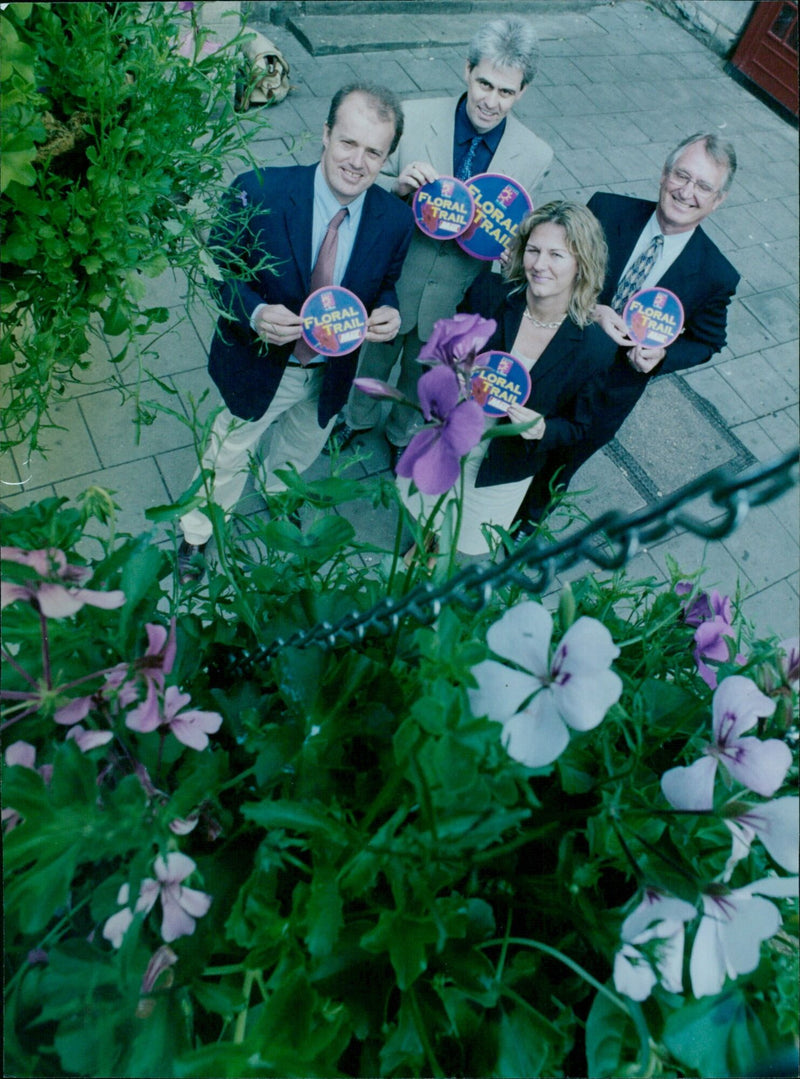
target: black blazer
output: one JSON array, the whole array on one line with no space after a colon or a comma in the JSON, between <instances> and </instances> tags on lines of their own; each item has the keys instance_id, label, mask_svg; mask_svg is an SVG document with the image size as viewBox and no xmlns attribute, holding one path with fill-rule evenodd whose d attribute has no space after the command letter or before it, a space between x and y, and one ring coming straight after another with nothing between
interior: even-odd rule
<instances>
[{"instance_id":1,"label":"black blazer","mask_svg":"<svg viewBox=\"0 0 800 1079\"><path fill-rule=\"evenodd\" d=\"M224 316L220 318L210 347L209 372L230 411L239 418L253 421L263 416L274 396L295 343L267 346L250 327L249 319L259 302L282 304L297 314L311 291L311 246L314 173L317 165L259 169L242 174L230 186L226 206L239 214L224 214L210 241L231 248L255 270L260 257L268 253L274 261L271 268L257 270L255 280L245 281L223 265L224 280L215 288ZM412 210L401 200L374 185L367 190L357 236L342 283L362 300L368 312L381 305L399 307L395 287L414 229ZM323 426L343 407L356 370L359 351L327 360L318 407L318 423ZM251 215L243 228L241 214L243 205Z\"/></svg>"},{"instance_id":2,"label":"black blazer","mask_svg":"<svg viewBox=\"0 0 800 1079\"><path fill-rule=\"evenodd\" d=\"M616 346L598 326L593 324L582 330L568 318L561 326L531 370L531 391L526 405L542 414L546 421L546 432L541 440L524 439L520 436L492 439L476 480L477 488L530 478L543 466L549 453L584 439L592 421L591 406L593 383L604 375L612 361ZM497 320L497 329L486 345L486 350L510 351L518 332L526 302L524 289L514 294L498 274L483 271L467 293L459 309Z\"/></svg>"},{"instance_id":3,"label":"black blazer","mask_svg":"<svg viewBox=\"0 0 800 1079\"><path fill-rule=\"evenodd\" d=\"M684 329L677 341L667 348L665 360L649 375L633 370L627 360L626 349L619 349L605 385L603 401L597 403L595 410L600 421L590 437L602 445L612 437L643 394L650 377L670 373L703 363L726 345L727 310L739 281L739 274L700 227L697 227L686 247L657 283L679 296L684 309ZM608 193L595 193L587 205L601 222L610 252L604 286L599 298L600 304L609 304L631 253L656 204L651 201Z\"/></svg>"}]
</instances>

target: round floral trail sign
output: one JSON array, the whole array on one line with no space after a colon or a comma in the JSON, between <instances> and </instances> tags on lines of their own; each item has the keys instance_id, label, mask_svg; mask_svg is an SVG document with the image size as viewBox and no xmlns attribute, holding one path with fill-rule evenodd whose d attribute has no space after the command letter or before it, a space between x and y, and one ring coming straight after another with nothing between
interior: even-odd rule
<instances>
[{"instance_id":1,"label":"round floral trail sign","mask_svg":"<svg viewBox=\"0 0 800 1079\"><path fill-rule=\"evenodd\" d=\"M418 228L427 236L433 239L442 240L454 239L464 233L472 223L475 206L472 194L465 183L453 177L443 176L436 180L424 185L417 190L413 199L412 208Z\"/></svg>"},{"instance_id":2,"label":"round floral trail sign","mask_svg":"<svg viewBox=\"0 0 800 1079\"><path fill-rule=\"evenodd\" d=\"M623 312L623 318L628 328L630 337L640 345L648 347L666 347L673 343L681 333L684 322L684 312L680 299L671 291L661 288L648 288L635 293L628 301Z\"/></svg>"},{"instance_id":3,"label":"round floral trail sign","mask_svg":"<svg viewBox=\"0 0 800 1079\"><path fill-rule=\"evenodd\" d=\"M302 323L302 337L310 347L322 355L333 357L348 354L360 346L366 336L367 312L360 299L353 292L339 286L326 286L312 293L306 300L300 312Z\"/></svg>"},{"instance_id":4,"label":"round floral trail sign","mask_svg":"<svg viewBox=\"0 0 800 1079\"><path fill-rule=\"evenodd\" d=\"M510 354L500 351L490 351L481 354L476 359L471 381L471 394L487 415L495 417L505 415L510 404L524 404L530 394L531 382L529 372L523 364Z\"/></svg>"},{"instance_id":5,"label":"round floral trail sign","mask_svg":"<svg viewBox=\"0 0 800 1079\"><path fill-rule=\"evenodd\" d=\"M483 260L492 260L501 256L507 248L517 231L522 220L532 210L533 205L525 189L515 180L502 174L484 173L471 178L466 183L475 203L475 209L472 223L465 233L457 238L457 242L464 251L476 258Z\"/></svg>"}]
</instances>

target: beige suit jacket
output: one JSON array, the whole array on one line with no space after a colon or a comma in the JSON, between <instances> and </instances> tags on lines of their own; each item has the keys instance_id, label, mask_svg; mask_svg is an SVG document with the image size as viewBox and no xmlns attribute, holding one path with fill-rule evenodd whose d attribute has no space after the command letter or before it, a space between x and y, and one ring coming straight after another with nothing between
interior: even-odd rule
<instances>
[{"instance_id":1,"label":"beige suit jacket","mask_svg":"<svg viewBox=\"0 0 800 1079\"><path fill-rule=\"evenodd\" d=\"M401 333L408 333L416 324L420 340L427 340L436 320L452 316L467 289L486 263L465 254L454 240L442 241L433 240L416 230L397 285L401 317ZM457 99L450 97L437 99L416 99L403 103L405 122L404 133L396 150L387 161L377 181L384 188L391 190L396 179L407 165L414 161L428 161L441 175L451 175L453 166L453 144ZM546 173L553 156L552 148L509 113L504 132L490 166L491 171L501 173L515 179L531 194Z\"/></svg>"}]
</instances>

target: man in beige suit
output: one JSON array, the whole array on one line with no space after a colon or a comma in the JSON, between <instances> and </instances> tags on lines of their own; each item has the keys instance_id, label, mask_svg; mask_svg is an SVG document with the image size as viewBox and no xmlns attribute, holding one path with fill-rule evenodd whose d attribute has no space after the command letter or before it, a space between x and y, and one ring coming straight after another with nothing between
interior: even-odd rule
<instances>
[{"instance_id":1,"label":"man in beige suit","mask_svg":"<svg viewBox=\"0 0 800 1079\"><path fill-rule=\"evenodd\" d=\"M463 179L488 171L509 175L531 193L547 171L553 155L550 147L510 114L535 74L539 47L533 26L519 17L506 17L484 24L471 39L465 66L466 93L459 98L417 99L404 102L405 134L376 181L408 202L419 187L444 175L453 175ZM454 241L437 241L416 230L397 287L402 328L392 343L366 345L362 350L357 376L387 380L402 352L398 387L409 399L416 401L416 382L425 369L416 359L436 320L452 316L465 291L486 263L465 253ZM343 448L357 433L373 428L380 418L380 402L354 389L331 437ZM388 417L385 431L392 453L392 464L409 441L419 421L416 411L395 403Z\"/></svg>"}]
</instances>

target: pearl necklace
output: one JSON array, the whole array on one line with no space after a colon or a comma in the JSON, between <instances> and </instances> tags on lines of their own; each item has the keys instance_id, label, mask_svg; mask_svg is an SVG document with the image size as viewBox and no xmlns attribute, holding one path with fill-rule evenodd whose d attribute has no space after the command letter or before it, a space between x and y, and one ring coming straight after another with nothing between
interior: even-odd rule
<instances>
[{"instance_id":1,"label":"pearl necklace","mask_svg":"<svg viewBox=\"0 0 800 1079\"><path fill-rule=\"evenodd\" d=\"M566 312L559 320L550 322L541 321L532 316L526 306L523 312L523 316L531 322L536 327L540 328L555 329L559 328L567 316Z\"/></svg>"}]
</instances>

